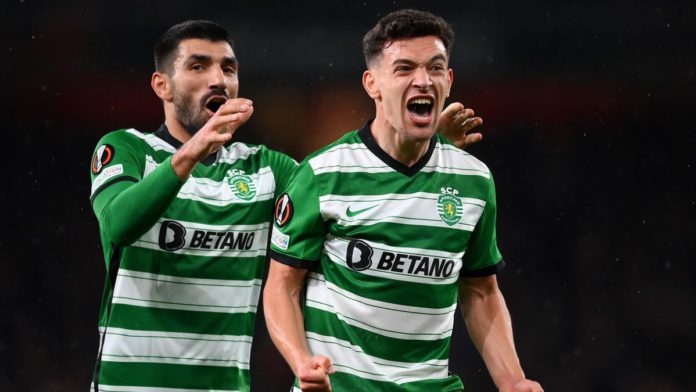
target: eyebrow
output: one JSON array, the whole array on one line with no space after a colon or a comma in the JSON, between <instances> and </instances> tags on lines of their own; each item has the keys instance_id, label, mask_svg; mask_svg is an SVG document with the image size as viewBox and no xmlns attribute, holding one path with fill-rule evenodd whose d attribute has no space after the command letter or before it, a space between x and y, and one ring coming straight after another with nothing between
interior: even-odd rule
<instances>
[{"instance_id":1,"label":"eyebrow","mask_svg":"<svg viewBox=\"0 0 696 392\"><path fill-rule=\"evenodd\" d=\"M434 56L426 63L430 64L440 60L443 61L447 62L447 58L442 54L438 54ZM416 62L412 60L408 59L396 59L391 63L392 65L400 63L408 64L411 65L416 64Z\"/></svg>"},{"instance_id":2,"label":"eyebrow","mask_svg":"<svg viewBox=\"0 0 696 392\"><path fill-rule=\"evenodd\" d=\"M186 62L189 63L196 62L200 62L207 63L212 61L211 56L207 55L194 54L188 57ZM223 57L222 64L227 65L238 66L238 61L235 57L229 56Z\"/></svg>"}]
</instances>

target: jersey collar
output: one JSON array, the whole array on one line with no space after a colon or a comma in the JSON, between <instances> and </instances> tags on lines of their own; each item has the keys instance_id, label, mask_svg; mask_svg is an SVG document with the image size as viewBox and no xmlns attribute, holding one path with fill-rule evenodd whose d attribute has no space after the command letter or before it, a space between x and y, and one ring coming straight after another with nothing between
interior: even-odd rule
<instances>
[{"instance_id":1,"label":"jersey collar","mask_svg":"<svg viewBox=\"0 0 696 392\"><path fill-rule=\"evenodd\" d=\"M437 142L437 138L434 134L429 143L428 149L424 155L412 166L407 166L393 158L378 145L371 132L370 127L374 119L367 122L358 132L359 137L369 150L383 162L396 171L410 177L418 173L428 162L432 156Z\"/></svg>"}]
</instances>

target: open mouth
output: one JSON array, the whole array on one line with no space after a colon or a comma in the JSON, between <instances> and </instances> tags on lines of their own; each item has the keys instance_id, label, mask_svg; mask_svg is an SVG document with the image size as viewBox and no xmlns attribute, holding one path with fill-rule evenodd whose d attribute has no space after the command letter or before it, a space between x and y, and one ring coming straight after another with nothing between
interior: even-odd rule
<instances>
[{"instance_id":1,"label":"open mouth","mask_svg":"<svg viewBox=\"0 0 696 392\"><path fill-rule=\"evenodd\" d=\"M434 99L431 97L417 97L410 99L407 103L407 109L414 119L421 120L429 120L430 115L432 112L434 105Z\"/></svg>"},{"instance_id":2,"label":"open mouth","mask_svg":"<svg viewBox=\"0 0 696 392\"><path fill-rule=\"evenodd\" d=\"M205 107L213 113L216 113L219 108L226 102L225 98L220 96L216 96L209 99L206 104Z\"/></svg>"}]
</instances>

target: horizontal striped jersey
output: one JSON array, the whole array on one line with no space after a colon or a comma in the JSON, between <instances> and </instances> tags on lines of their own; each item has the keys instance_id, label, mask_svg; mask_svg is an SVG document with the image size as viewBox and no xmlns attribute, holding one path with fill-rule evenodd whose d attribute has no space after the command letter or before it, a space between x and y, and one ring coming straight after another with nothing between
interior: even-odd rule
<instances>
[{"instance_id":1,"label":"horizontal striped jersey","mask_svg":"<svg viewBox=\"0 0 696 392\"><path fill-rule=\"evenodd\" d=\"M222 147L212 159L199 163L158 220L126 246L112 243L104 226L116 223L100 221L101 234L107 268L107 279L99 322L101 342L92 390L102 391L185 392L198 390L215 391L250 391L250 350L263 272L273 201L297 165L291 158L261 146L233 143ZM131 129L109 133L99 142L92 161L92 199L115 197L114 185L124 181L138 183L163 165L169 165L172 174L170 159L180 145L163 126L155 133L144 133Z\"/></svg>"},{"instance_id":2,"label":"horizontal striped jersey","mask_svg":"<svg viewBox=\"0 0 696 392\"><path fill-rule=\"evenodd\" d=\"M406 167L381 150L373 138L368 124L359 131L354 131L305 159L293 176L286 192L276 201L271 257L282 263L309 269L304 306L306 340L312 355L325 355L332 359L336 372L330 379L334 391L453 391L463 389L461 380L447 371L459 276L484 276L496 273L503 265L496 243L495 226L495 189L489 169L473 156L434 136L424 157L412 167Z\"/></svg>"}]
</instances>

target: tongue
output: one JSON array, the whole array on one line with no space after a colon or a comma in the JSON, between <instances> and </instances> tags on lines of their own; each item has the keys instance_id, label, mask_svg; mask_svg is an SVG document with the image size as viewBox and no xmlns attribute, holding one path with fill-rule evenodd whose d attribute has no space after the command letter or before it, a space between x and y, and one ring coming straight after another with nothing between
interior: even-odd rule
<instances>
[{"instance_id":1,"label":"tongue","mask_svg":"<svg viewBox=\"0 0 696 392\"><path fill-rule=\"evenodd\" d=\"M413 122L417 125L429 125L431 118L431 111L424 107L419 105L419 106L413 109L408 109L409 116Z\"/></svg>"}]
</instances>

